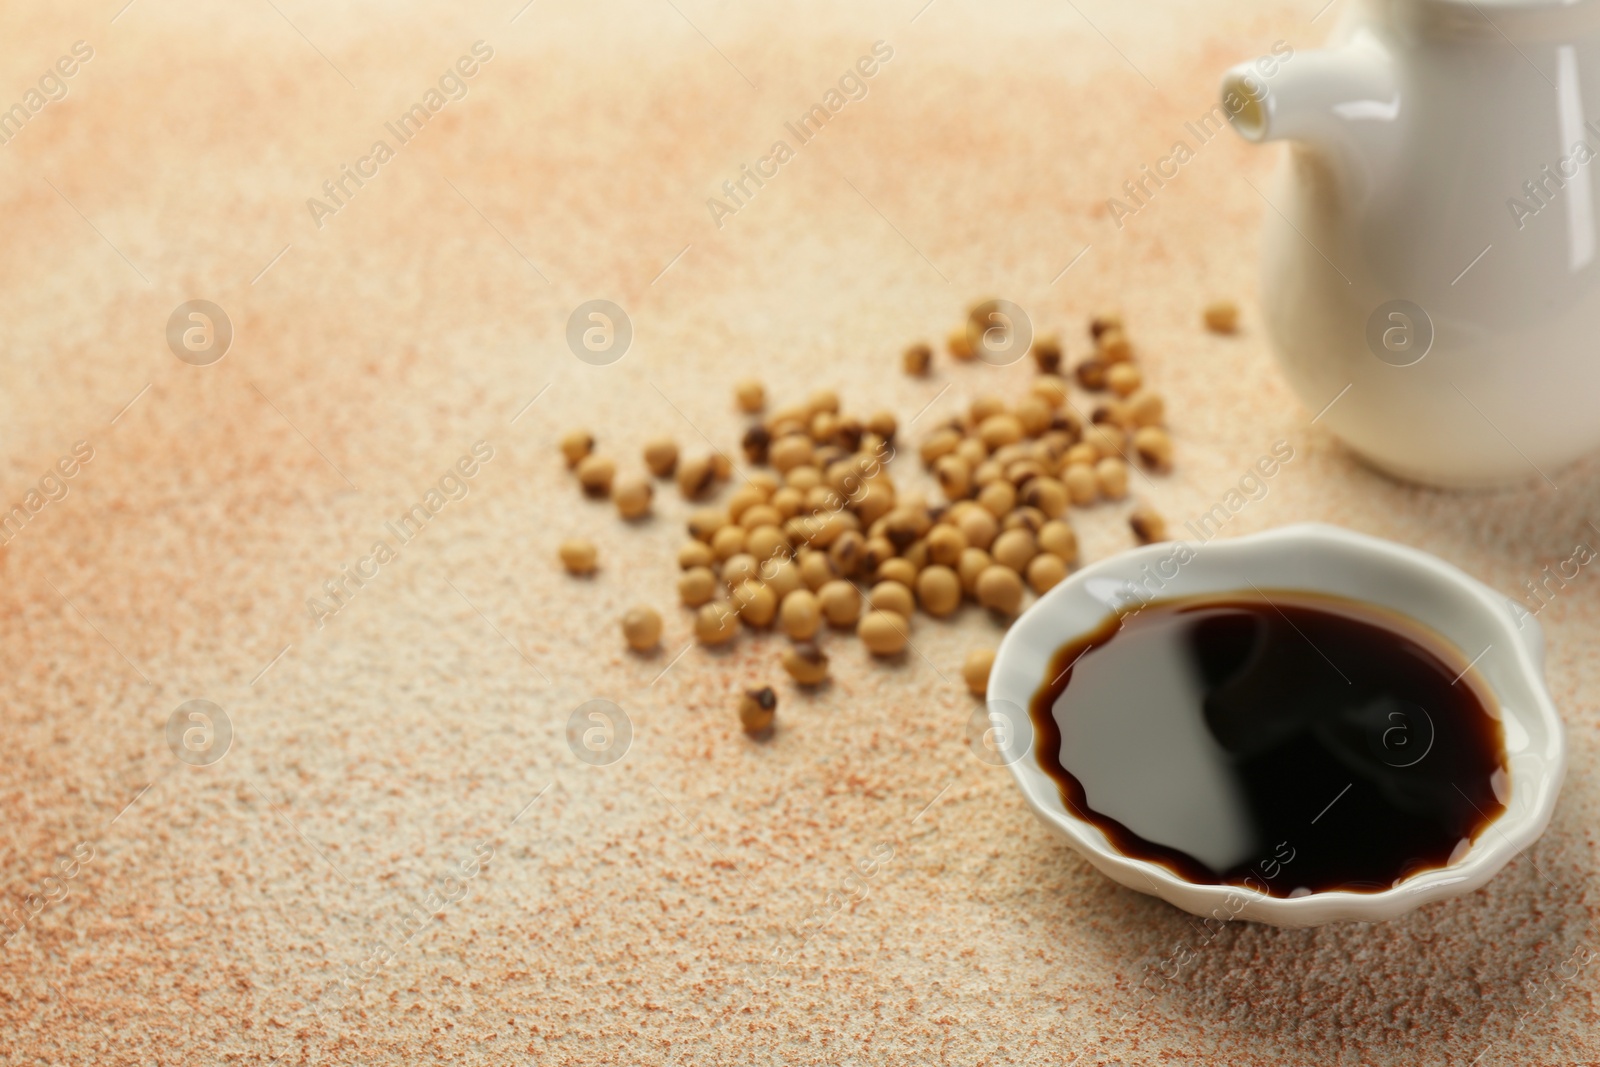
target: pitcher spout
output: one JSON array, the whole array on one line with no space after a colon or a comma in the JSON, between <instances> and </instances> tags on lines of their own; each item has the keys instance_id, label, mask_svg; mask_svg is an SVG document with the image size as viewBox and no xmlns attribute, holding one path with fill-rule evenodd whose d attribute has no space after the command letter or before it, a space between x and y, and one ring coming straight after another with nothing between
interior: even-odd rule
<instances>
[{"instance_id":1,"label":"pitcher spout","mask_svg":"<svg viewBox=\"0 0 1600 1067\"><path fill-rule=\"evenodd\" d=\"M1387 47L1370 33L1361 33L1340 47L1306 53L1277 54L1237 65L1225 74L1221 85L1222 105L1237 133L1253 143L1281 140L1297 141L1327 154L1366 189L1377 179L1392 150L1401 109L1401 97L1393 57Z\"/></svg>"}]
</instances>

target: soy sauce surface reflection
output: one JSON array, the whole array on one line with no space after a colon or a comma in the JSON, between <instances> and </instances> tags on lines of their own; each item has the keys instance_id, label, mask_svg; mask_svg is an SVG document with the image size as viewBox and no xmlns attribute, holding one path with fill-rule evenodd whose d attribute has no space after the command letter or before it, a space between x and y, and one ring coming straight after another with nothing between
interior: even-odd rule
<instances>
[{"instance_id":1,"label":"soy sauce surface reflection","mask_svg":"<svg viewBox=\"0 0 1600 1067\"><path fill-rule=\"evenodd\" d=\"M1447 866L1500 814L1509 788L1502 731L1492 696L1460 650L1419 624L1371 605L1302 592L1267 591L1264 597L1236 595L1151 602L1060 648L1030 706L1040 764L1057 782L1068 810L1097 826L1126 855L1161 863L1193 883L1246 885L1279 897L1327 890L1380 891L1421 870Z\"/></svg>"}]
</instances>

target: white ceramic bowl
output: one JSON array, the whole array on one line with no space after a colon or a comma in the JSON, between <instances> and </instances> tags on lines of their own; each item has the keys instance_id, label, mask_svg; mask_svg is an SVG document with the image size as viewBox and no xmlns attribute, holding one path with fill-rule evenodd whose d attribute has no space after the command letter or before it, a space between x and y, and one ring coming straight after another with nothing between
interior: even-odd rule
<instances>
[{"instance_id":1,"label":"white ceramic bowl","mask_svg":"<svg viewBox=\"0 0 1600 1067\"><path fill-rule=\"evenodd\" d=\"M1284 926L1308 926L1343 920L1381 921L1427 903L1476 889L1540 835L1549 821L1565 770L1564 730L1543 681L1543 637L1536 621L1523 612L1520 626L1510 600L1452 566L1419 550L1328 525L1304 524L1207 544L1174 542L1146 546L1085 567L1049 591L1013 624L999 648L988 686L989 711L999 751L1033 810L1103 873L1127 887L1153 894L1194 914L1220 919L1243 918ZM1368 602L1416 619L1455 645L1499 701L1510 773L1506 808L1450 866L1421 872L1381 892L1316 892L1294 898L1274 897L1236 887L1190 883L1164 866L1119 854L1098 828L1066 811L1056 782L1039 766L1025 709L1043 681L1051 658L1064 643L1103 622L1112 612L1146 600L1210 593L1250 593L1253 585L1270 594L1273 588L1319 592Z\"/></svg>"}]
</instances>

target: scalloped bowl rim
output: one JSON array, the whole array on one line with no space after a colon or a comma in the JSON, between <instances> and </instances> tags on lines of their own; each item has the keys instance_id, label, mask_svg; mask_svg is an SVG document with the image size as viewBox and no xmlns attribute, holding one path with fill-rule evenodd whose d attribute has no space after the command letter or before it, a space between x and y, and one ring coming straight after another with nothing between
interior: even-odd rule
<instances>
[{"instance_id":1,"label":"scalloped bowl rim","mask_svg":"<svg viewBox=\"0 0 1600 1067\"><path fill-rule=\"evenodd\" d=\"M1499 704L1511 773L1506 808L1453 864L1412 875L1379 892L1326 891L1291 898L1267 896L1234 886L1193 884L1162 865L1118 853L1098 828L1066 811L1055 781L1045 774L1032 751L1032 729L998 731L1000 754L1033 811L1106 875L1129 888L1153 894L1192 913L1217 919L1244 918L1284 926L1307 926L1338 921L1383 921L1428 903L1479 888L1542 833L1550 819L1565 771L1564 728L1543 680L1543 631L1525 608L1519 621L1514 602L1448 563L1422 550L1326 524L1307 523L1211 542L1163 542L1128 551L1080 569L1045 594L1013 623L997 651L987 692L987 703L1027 710L1051 655L1069 640L1103 621L1139 579L1150 598L1247 591L1251 587L1319 592L1369 602L1406 615L1450 640L1470 660L1477 636L1490 638L1473 667ZM1185 549L1193 558L1178 563Z\"/></svg>"}]
</instances>

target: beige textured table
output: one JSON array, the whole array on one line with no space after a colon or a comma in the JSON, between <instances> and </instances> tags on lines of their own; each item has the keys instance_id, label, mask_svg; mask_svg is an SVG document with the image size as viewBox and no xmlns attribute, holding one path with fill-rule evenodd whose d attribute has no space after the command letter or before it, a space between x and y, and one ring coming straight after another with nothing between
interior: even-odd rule
<instances>
[{"instance_id":1,"label":"beige textured table","mask_svg":"<svg viewBox=\"0 0 1600 1067\"><path fill-rule=\"evenodd\" d=\"M671 491L639 530L578 496L553 447L561 431L584 424L629 467L651 433L736 444L730 381L759 374L776 395L836 386L852 407L932 420L981 393L1021 394L1030 369L940 365L928 381L898 372L904 343L942 336L972 298L1004 294L1080 352L1086 314L1120 305L1154 384L1170 398L1179 470L1139 489L1178 524L1212 506L1281 438L1295 457L1225 533L1317 518L1427 547L1509 593L1600 535L1600 464L1590 461L1518 492L1460 497L1401 487L1355 464L1287 394L1255 314L1255 244L1272 153L1217 136L1119 230L1105 206L1208 110L1219 70L1278 41L1314 48L1332 19L1315 2L982 5L965 0L765 6L685 0L327 5L297 0L96 0L7 11L0 35L0 106L23 106L0 150L0 429L3 507L39 505L1 551L0 890L9 942L0 956L0 1061L19 1064L711 1064L1564 1063L1598 1059L1593 950L1599 606L1588 569L1544 607L1551 684L1570 727L1571 775L1549 834L1481 891L1380 926L1287 931L1236 922L1208 940L1183 913L1103 879L1031 817L1007 776L968 751L961 657L999 631L972 608L951 623L918 620L915 656L875 665L852 640L832 640L837 680L809 699L782 682L779 734L760 745L739 733L731 702L741 686L778 678L775 639L746 639L724 654L693 648L671 591L684 506ZM493 457L319 629L305 607L388 530L480 440ZM603 367L576 360L564 340L572 308L598 297L624 306L635 334L624 358ZM225 358L203 367L175 359L165 332L173 308L192 298L219 304L235 330ZM568 714L596 697L624 707L634 735L620 762L590 767L568 750ZM186 766L168 745L168 718L193 698L222 707L234 734L220 761ZM787 132L881 41L891 50L814 137ZM638 599L667 613L663 652L643 659L623 651L615 620ZM554 547L577 532L597 540L605 566L592 582L559 573ZM1120 506L1078 521L1090 559L1128 545ZM1218 294L1242 300L1244 332L1229 340L1199 330L1198 308ZM1196 958L1158 998L1137 988L1182 943ZM735 203L721 191L748 163L770 176ZM40 481L81 440L93 454L69 479ZM856 862L873 867L860 899L831 914ZM813 932L787 966L765 966L798 927ZM412 905L439 907L419 930Z\"/></svg>"}]
</instances>

